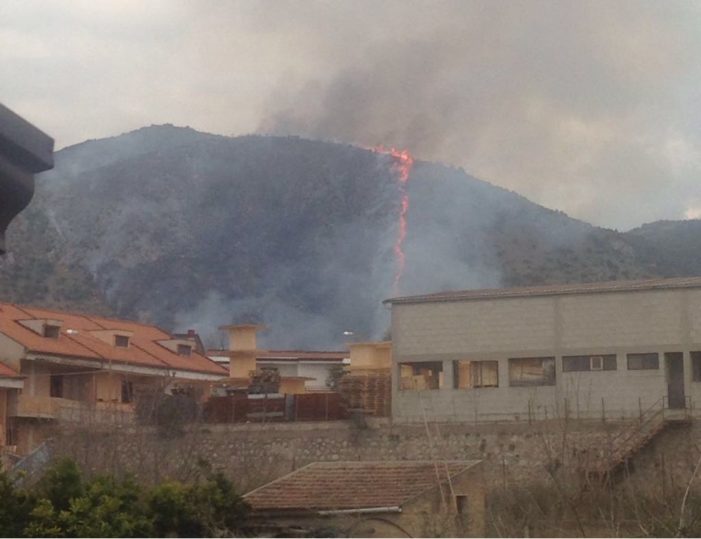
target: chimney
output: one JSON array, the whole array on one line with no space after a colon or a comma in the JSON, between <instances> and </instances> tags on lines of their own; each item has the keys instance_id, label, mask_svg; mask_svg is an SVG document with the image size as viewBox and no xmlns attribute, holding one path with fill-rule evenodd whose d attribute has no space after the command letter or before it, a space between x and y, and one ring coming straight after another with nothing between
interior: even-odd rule
<instances>
[{"instance_id":1,"label":"chimney","mask_svg":"<svg viewBox=\"0 0 701 539\"><path fill-rule=\"evenodd\" d=\"M187 338L190 339L195 339L196 335L196 331L193 329L188 329L187 332Z\"/></svg>"},{"instance_id":2,"label":"chimney","mask_svg":"<svg viewBox=\"0 0 701 539\"><path fill-rule=\"evenodd\" d=\"M245 325L230 325L218 327L219 329L228 332L228 353L230 360L230 378L242 379L243 378L250 379L250 372L256 370L256 360L261 351L257 347L257 333L263 326L251 324Z\"/></svg>"},{"instance_id":3,"label":"chimney","mask_svg":"<svg viewBox=\"0 0 701 539\"><path fill-rule=\"evenodd\" d=\"M349 343L348 346L350 353L350 364L349 369L353 372L368 370L391 369L391 341L379 341L377 342L371 342Z\"/></svg>"}]
</instances>

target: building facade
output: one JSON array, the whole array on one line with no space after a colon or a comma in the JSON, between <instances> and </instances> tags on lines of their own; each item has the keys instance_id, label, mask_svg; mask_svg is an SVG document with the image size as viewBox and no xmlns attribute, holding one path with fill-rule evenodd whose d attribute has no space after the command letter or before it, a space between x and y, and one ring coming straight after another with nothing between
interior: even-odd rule
<instances>
[{"instance_id":1,"label":"building facade","mask_svg":"<svg viewBox=\"0 0 701 539\"><path fill-rule=\"evenodd\" d=\"M0 397L0 410L3 414L5 446L15 446L18 454L25 454L41 442L46 425L61 422L128 422L133 421L138 394L191 391L206 396L211 383L226 377L227 373L222 367L196 352L194 340L175 337L156 327L129 321L0 303L0 386L6 394L4 408Z\"/></svg>"},{"instance_id":2,"label":"building facade","mask_svg":"<svg viewBox=\"0 0 701 539\"><path fill-rule=\"evenodd\" d=\"M209 349L206 355L213 361L230 371L230 383L245 387L249 385L252 372L265 370L274 371L280 376L280 393L298 394L313 391L329 391L329 383L335 369L340 369L350 364L349 353L344 351L312 351L264 350L258 348L257 334L264 326L252 324L222 326L218 329L228 332L229 345L227 349Z\"/></svg>"},{"instance_id":3,"label":"building facade","mask_svg":"<svg viewBox=\"0 0 701 539\"><path fill-rule=\"evenodd\" d=\"M561 417L628 419L657 406L695 411L701 404L701 278L683 278L454 292L390 299L392 311L393 358L392 413L395 421L421 421L427 417L434 420L514 421Z\"/></svg>"},{"instance_id":4,"label":"building facade","mask_svg":"<svg viewBox=\"0 0 701 539\"><path fill-rule=\"evenodd\" d=\"M399 461L345 461L312 463L244 495L252 510L250 520L255 536L302 536L385 537L479 537L485 535L485 488L481 461L417 461L403 460Z\"/></svg>"}]
</instances>

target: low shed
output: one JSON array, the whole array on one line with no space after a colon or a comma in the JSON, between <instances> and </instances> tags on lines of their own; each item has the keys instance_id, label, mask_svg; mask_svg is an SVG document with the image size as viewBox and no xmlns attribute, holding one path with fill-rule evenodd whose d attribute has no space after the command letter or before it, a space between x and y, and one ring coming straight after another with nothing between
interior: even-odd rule
<instances>
[{"instance_id":1,"label":"low shed","mask_svg":"<svg viewBox=\"0 0 701 539\"><path fill-rule=\"evenodd\" d=\"M252 520L258 534L308 535L379 537L482 536L484 532L485 497L481 461L370 461L314 462L244 495L252 510Z\"/></svg>"}]
</instances>

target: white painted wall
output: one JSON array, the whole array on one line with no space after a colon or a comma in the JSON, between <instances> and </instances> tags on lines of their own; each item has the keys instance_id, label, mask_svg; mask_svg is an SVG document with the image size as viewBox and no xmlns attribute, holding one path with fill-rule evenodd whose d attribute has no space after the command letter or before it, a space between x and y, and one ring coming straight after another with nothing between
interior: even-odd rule
<instances>
[{"instance_id":1,"label":"white painted wall","mask_svg":"<svg viewBox=\"0 0 701 539\"><path fill-rule=\"evenodd\" d=\"M571 416L612 418L635 415L668 394L663 352L684 352L685 392L696 408L701 408L701 382L693 382L690 351L701 350L701 290L695 289L637 291L522 298L512 298L392 305L393 362L393 417L399 421L423 420L424 412L432 418L446 420L524 420L529 416L544 417L563 416L566 410ZM556 356L556 386L510 387L508 381L508 358ZM494 360L499 361L499 388L453 389L452 361L457 359ZM445 383L443 389L418 391L399 390L399 362L443 361ZM562 356L617 354L617 371L562 372ZM626 353L659 352L659 370L627 371Z\"/></svg>"}]
</instances>

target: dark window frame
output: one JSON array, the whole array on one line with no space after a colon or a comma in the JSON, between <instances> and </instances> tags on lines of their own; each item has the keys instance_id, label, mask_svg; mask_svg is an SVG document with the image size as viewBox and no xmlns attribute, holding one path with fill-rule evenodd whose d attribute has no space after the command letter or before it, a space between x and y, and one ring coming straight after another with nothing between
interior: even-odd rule
<instances>
[{"instance_id":1,"label":"dark window frame","mask_svg":"<svg viewBox=\"0 0 701 539\"><path fill-rule=\"evenodd\" d=\"M176 351L177 349L177 355L185 357L191 357L192 353L192 347L191 345L183 344L177 344Z\"/></svg>"},{"instance_id":2,"label":"dark window frame","mask_svg":"<svg viewBox=\"0 0 701 539\"><path fill-rule=\"evenodd\" d=\"M499 360L468 360L453 360L453 389L470 389L493 388L499 388ZM476 371L479 372L477 377L481 382L470 386L460 387L460 379L459 375L460 369L460 363L464 362L470 364L471 376L472 380L476 379L473 373ZM483 373L483 368L487 366L487 364L493 364L496 368L496 385L482 383L484 378ZM473 366L477 367L473 370Z\"/></svg>"},{"instance_id":3,"label":"dark window frame","mask_svg":"<svg viewBox=\"0 0 701 539\"><path fill-rule=\"evenodd\" d=\"M59 374L51 374L49 379L50 383L50 397L55 398L63 398L64 392L64 376Z\"/></svg>"},{"instance_id":4,"label":"dark window frame","mask_svg":"<svg viewBox=\"0 0 701 539\"><path fill-rule=\"evenodd\" d=\"M650 352L648 353L632 353L626 354L626 360L627 370L659 370L659 353L655 352L655 353ZM639 361L638 365L635 364Z\"/></svg>"},{"instance_id":5,"label":"dark window frame","mask_svg":"<svg viewBox=\"0 0 701 539\"><path fill-rule=\"evenodd\" d=\"M128 380L122 380L121 387L121 402L127 404L134 402L134 394L133 383Z\"/></svg>"},{"instance_id":6,"label":"dark window frame","mask_svg":"<svg viewBox=\"0 0 701 539\"><path fill-rule=\"evenodd\" d=\"M692 371L692 382L701 382L701 351L691 351L690 356Z\"/></svg>"},{"instance_id":7,"label":"dark window frame","mask_svg":"<svg viewBox=\"0 0 701 539\"><path fill-rule=\"evenodd\" d=\"M617 358L616 354L593 354L589 355L563 356L562 359L562 372L588 372L611 371L617 370ZM592 369L592 358L602 357L602 369Z\"/></svg>"},{"instance_id":8,"label":"dark window frame","mask_svg":"<svg viewBox=\"0 0 701 539\"><path fill-rule=\"evenodd\" d=\"M466 495L456 495L455 497L456 507L456 511L458 515L464 516L468 516L469 502L469 497Z\"/></svg>"},{"instance_id":9,"label":"dark window frame","mask_svg":"<svg viewBox=\"0 0 701 539\"><path fill-rule=\"evenodd\" d=\"M44 324L43 329L43 333L42 331L44 337L49 338L58 339L60 335L60 326L53 324Z\"/></svg>"},{"instance_id":10,"label":"dark window frame","mask_svg":"<svg viewBox=\"0 0 701 539\"><path fill-rule=\"evenodd\" d=\"M545 356L543 357L520 357L508 359L508 375L510 387L525 387L548 386L556 386L556 379L555 356ZM542 378L535 378L531 380L515 380L512 376L515 365L519 362L525 362L528 361L540 361L543 372Z\"/></svg>"},{"instance_id":11,"label":"dark window frame","mask_svg":"<svg viewBox=\"0 0 701 539\"><path fill-rule=\"evenodd\" d=\"M130 344L130 340L129 336L121 335L115 335L114 338L114 347L128 348Z\"/></svg>"},{"instance_id":12,"label":"dark window frame","mask_svg":"<svg viewBox=\"0 0 701 539\"><path fill-rule=\"evenodd\" d=\"M438 390L442 389L440 373L443 373L443 361L423 361L421 362L399 362L399 386L400 390L410 391L433 390ZM426 381L426 373L420 371L423 370L430 371L435 368L435 374L432 374L428 380L435 380L435 388L432 383L430 387L421 388L411 387L405 387L404 382L405 379L402 375L402 366L411 367L412 369L412 377L423 375Z\"/></svg>"}]
</instances>

